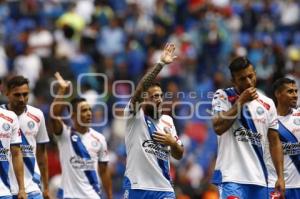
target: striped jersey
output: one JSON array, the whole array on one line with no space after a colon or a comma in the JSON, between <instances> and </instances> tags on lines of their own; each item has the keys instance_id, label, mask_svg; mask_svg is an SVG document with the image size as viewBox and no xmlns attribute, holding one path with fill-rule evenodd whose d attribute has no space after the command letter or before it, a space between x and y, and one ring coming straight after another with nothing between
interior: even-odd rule
<instances>
[{"instance_id":1,"label":"striped jersey","mask_svg":"<svg viewBox=\"0 0 300 199\"><path fill-rule=\"evenodd\" d=\"M279 122L279 136L282 144L284 157L284 172L285 184L286 188L300 188L300 109L294 109L291 113L285 116L278 116ZM274 187L277 179L277 175L269 153L268 152L267 163L269 174L269 186Z\"/></svg>"},{"instance_id":2,"label":"striped jersey","mask_svg":"<svg viewBox=\"0 0 300 199\"><path fill-rule=\"evenodd\" d=\"M233 124L225 133L218 137L218 152L213 180L216 184L224 182L231 182L243 184L253 184L263 186L267 186L267 177L268 177L266 165L264 161L265 153L265 145L267 138L268 129L278 129L277 115L275 106L272 100L258 91L258 99L246 103L242 108L240 116L235 120ZM228 111L233 105L239 96L234 88L228 88L224 90L220 89L215 92L212 102L212 108L214 114Z\"/></svg>"},{"instance_id":3,"label":"striped jersey","mask_svg":"<svg viewBox=\"0 0 300 199\"><path fill-rule=\"evenodd\" d=\"M43 112L39 109L29 105L27 105L24 112L21 115L17 116L19 123L21 132L22 142L20 146L22 151L24 166L24 181L25 189L26 193L35 192L41 192L40 185L41 187L41 176L39 167L37 161L36 156L36 152L37 144L48 143L49 139L47 131ZM10 170L11 190L13 195L16 195L18 192L18 186L14 171L13 169ZM1 105L2 108L8 109L7 105Z\"/></svg>"},{"instance_id":4,"label":"striped jersey","mask_svg":"<svg viewBox=\"0 0 300 199\"><path fill-rule=\"evenodd\" d=\"M19 128L19 125L17 117L14 112L10 111L0 108L0 197L2 196L6 196L11 195L11 184L9 178L9 171L14 169L13 168L12 164L10 164L10 155L11 157L10 150L10 146L16 144L20 145L21 141L21 136Z\"/></svg>"},{"instance_id":5,"label":"striped jersey","mask_svg":"<svg viewBox=\"0 0 300 199\"><path fill-rule=\"evenodd\" d=\"M129 102L124 111L124 116L126 120L126 130L125 140L127 157L124 184L124 189L138 189L154 191L165 191L174 192L170 176L170 147L155 142L152 138L152 134L158 131L164 133L164 129L168 131L178 140L177 133L172 118L167 115L162 115L157 121L145 115L143 109L140 109L135 115L131 113L129 108L130 104Z\"/></svg>"},{"instance_id":6,"label":"striped jersey","mask_svg":"<svg viewBox=\"0 0 300 199\"><path fill-rule=\"evenodd\" d=\"M90 127L87 133L82 134L67 126L63 123L63 129L61 135L56 136L57 144L58 142L59 153L62 170L62 179L61 186L63 193L63 198L86 198L95 199L100 198L101 192L100 185L100 181L98 173L98 162L108 162L109 160L107 145L106 141L104 136Z\"/></svg>"}]
</instances>

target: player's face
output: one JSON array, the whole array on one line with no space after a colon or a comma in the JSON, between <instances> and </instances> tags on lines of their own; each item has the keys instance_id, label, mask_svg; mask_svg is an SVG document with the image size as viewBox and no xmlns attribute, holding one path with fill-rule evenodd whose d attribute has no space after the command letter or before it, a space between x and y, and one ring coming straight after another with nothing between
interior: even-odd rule
<instances>
[{"instance_id":1,"label":"player's face","mask_svg":"<svg viewBox=\"0 0 300 199\"><path fill-rule=\"evenodd\" d=\"M28 84L26 84L16 87L13 88L7 91L7 97L9 101L9 103L13 109L17 110L22 111L24 110L28 102L29 92L29 88Z\"/></svg>"},{"instance_id":2,"label":"player's face","mask_svg":"<svg viewBox=\"0 0 300 199\"><path fill-rule=\"evenodd\" d=\"M238 91L240 93L241 93L248 88L257 86L256 85L256 74L254 69L252 65L251 65L246 68L239 71L233 73L232 81L235 87Z\"/></svg>"},{"instance_id":3,"label":"player's face","mask_svg":"<svg viewBox=\"0 0 300 199\"><path fill-rule=\"evenodd\" d=\"M78 104L77 110L74 114L75 117L78 117L76 118L78 123L84 125L82 126L86 125L89 125L92 121L92 111L91 106L87 103L89 102L84 101L79 103Z\"/></svg>"},{"instance_id":4,"label":"player's face","mask_svg":"<svg viewBox=\"0 0 300 199\"><path fill-rule=\"evenodd\" d=\"M154 108L159 108L161 103L162 103L163 99L163 93L160 87L158 86L153 86L148 89L147 96L145 100L146 103L150 103L148 104L156 107Z\"/></svg>"},{"instance_id":5,"label":"player's face","mask_svg":"<svg viewBox=\"0 0 300 199\"><path fill-rule=\"evenodd\" d=\"M297 104L298 97L297 93L298 91L296 84L291 83L289 84L284 84L282 88L278 93L276 96L278 103L285 104L292 108L296 108Z\"/></svg>"}]
</instances>

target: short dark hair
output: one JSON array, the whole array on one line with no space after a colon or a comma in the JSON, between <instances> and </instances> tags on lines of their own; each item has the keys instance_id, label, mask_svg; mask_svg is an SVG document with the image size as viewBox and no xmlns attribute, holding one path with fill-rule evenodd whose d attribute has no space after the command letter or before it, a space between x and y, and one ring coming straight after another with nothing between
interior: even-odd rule
<instances>
[{"instance_id":1,"label":"short dark hair","mask_svg":"<svg viewBox=\"0 0 300 199\"><path fill-rule=\"evenodd\" d=\"M16 87L23 86L21 85L27 84L27 85L29 84L29 80L23 76L21 76L17 75L19 76L14 76L5 81L6 88L8 91Z\"/></svg>"},{"instance_id":2,"label":"short dark hair","mask_svg":"<svg viewBox=\"0 0 300 199\"><path fill-rule=\"evenodd\" d=\"M230 63L229 68L231 75L233 78L233 73L237 72L244 69L248 67L252 64L249 59L248 59L245 57L238 57L234 59L232 59L234 60Z\"/></svg>"},{"instance_id":3,"label":"short dark hair","mask_svg":"<svg viewBox=\"0 0 300 199\"><path fill-rule=\"evenodd\" d=\"M282 87L286 84L296 84L295 80L285 77L281 78L280 78L275 81L272 86L272 93L275 97L275 92L281 89L282 89Z\"/></svg>"},{"instance_id":4,"label":"short dark hair","mask_svg":"<svg viewBox=\"0 0 300 199\"><path fill-rule=\"evenodd\" d=\"M161 84L158 82L153 82L149 84L146 90L147 91L150 89L148 88L155 87L160 87L161 89Z\"/></svg>"},{"instance_id":5,"label":"short dark hair","mask_svg":"<svg viewBox=\"0 0 300 199\"><path fill-rule=\"evenodd\" d=\"M79 103L84 102L87 100L84 98L78 97L73 98L70 102L71 104L71 106L73 113L77 111L78 105ZM69 105L67 108L70 113L71 111Z\"/></svg>"}]
</instances>

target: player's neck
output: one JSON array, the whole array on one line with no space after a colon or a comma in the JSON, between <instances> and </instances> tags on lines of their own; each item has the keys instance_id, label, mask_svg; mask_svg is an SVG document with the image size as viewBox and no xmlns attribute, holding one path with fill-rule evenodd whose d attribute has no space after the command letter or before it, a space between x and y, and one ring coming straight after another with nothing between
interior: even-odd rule
<instances>
[{"instance_id":1,"label":"player's neck","mask_svg":"<svg viewBox=\"0 0 300 199\"><path fill-rule=\"evenodd\" d=\"M7 104L8 110L12 111L17 115L19 116L20 115L26 110L24 109L18 109L17 107L13 107L11 104Z\"/></svg>"},{"instance_id":2,"label":"player's neck","mask_svg":"<svg viewBox=\"0 0 300 199\"><path fill-rule=\"evenodd\" d=\"M277 107L277 114L280 116L285 116L291 113L292 109L289 107L284 106L286 105L280 105L280 103Z\"/></svg>"},{"instance_id":3,"label":"player's neck","mask_svg":"<svg viewBox=\"0 0 300 199\"><path fill-rule=\"evenodd\" d=\"M79 124L75 124L74 127L75 130L81 134L85 134L87 131L88 133L89 127L85 126L80 126Z\"/></svg>"}]
</instances>

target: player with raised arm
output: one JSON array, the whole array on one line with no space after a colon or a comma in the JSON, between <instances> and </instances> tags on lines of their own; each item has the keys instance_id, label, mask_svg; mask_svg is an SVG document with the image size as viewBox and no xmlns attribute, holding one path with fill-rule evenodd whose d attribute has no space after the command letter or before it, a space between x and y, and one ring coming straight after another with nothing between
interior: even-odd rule
<instances>
[{"instance_id":1,"label":"player with raised arm","mask_svg":"<svg viewBox=\"0 0 300 199\"><path fill-rule=\"evenodd\" d=\"M171 199L176 199L169 172L170 166L169 160L171 156L178 160L181 159L184 151L183 146L177 135L173 120L170 116L162 114L163 93L160 85L154 82L156 77L163 67L173 62L176 56L174 56L175 44L167 44L162 53L159 62L145 74L138 84L133 96L123 112L126 119L126 133L125 140L127 156L124 184L125 191L124 196L125 199L162 199L166 198Z\"/></svg>"},{"instance_id":2,"label":"player with raised arm","mask_svg":"<svg viewBox=\"0 0 300 199\"><path fill-rule=\"evenodd\" d=\"M70 82L63 79L59 73L56 73L55 76L59 85L58 92L51 106L52 114L50 115L53 127L53 133L54 133L58 144L60 160L62 169L62 184L63 198L92 199L100 199L102 194L99 178L99 175L108 199L112 199L112 186L110 172L108 165L109 158L108 155L107 143L103 135L89 127L92 120L92 111L91 107L85 99L81 98L75 98L70 102L69 111L71 115L72 126L67 126L60 117L62 116L63 109L65 106L64 96L70 84Z\"/></svg>"}]
</instances>

